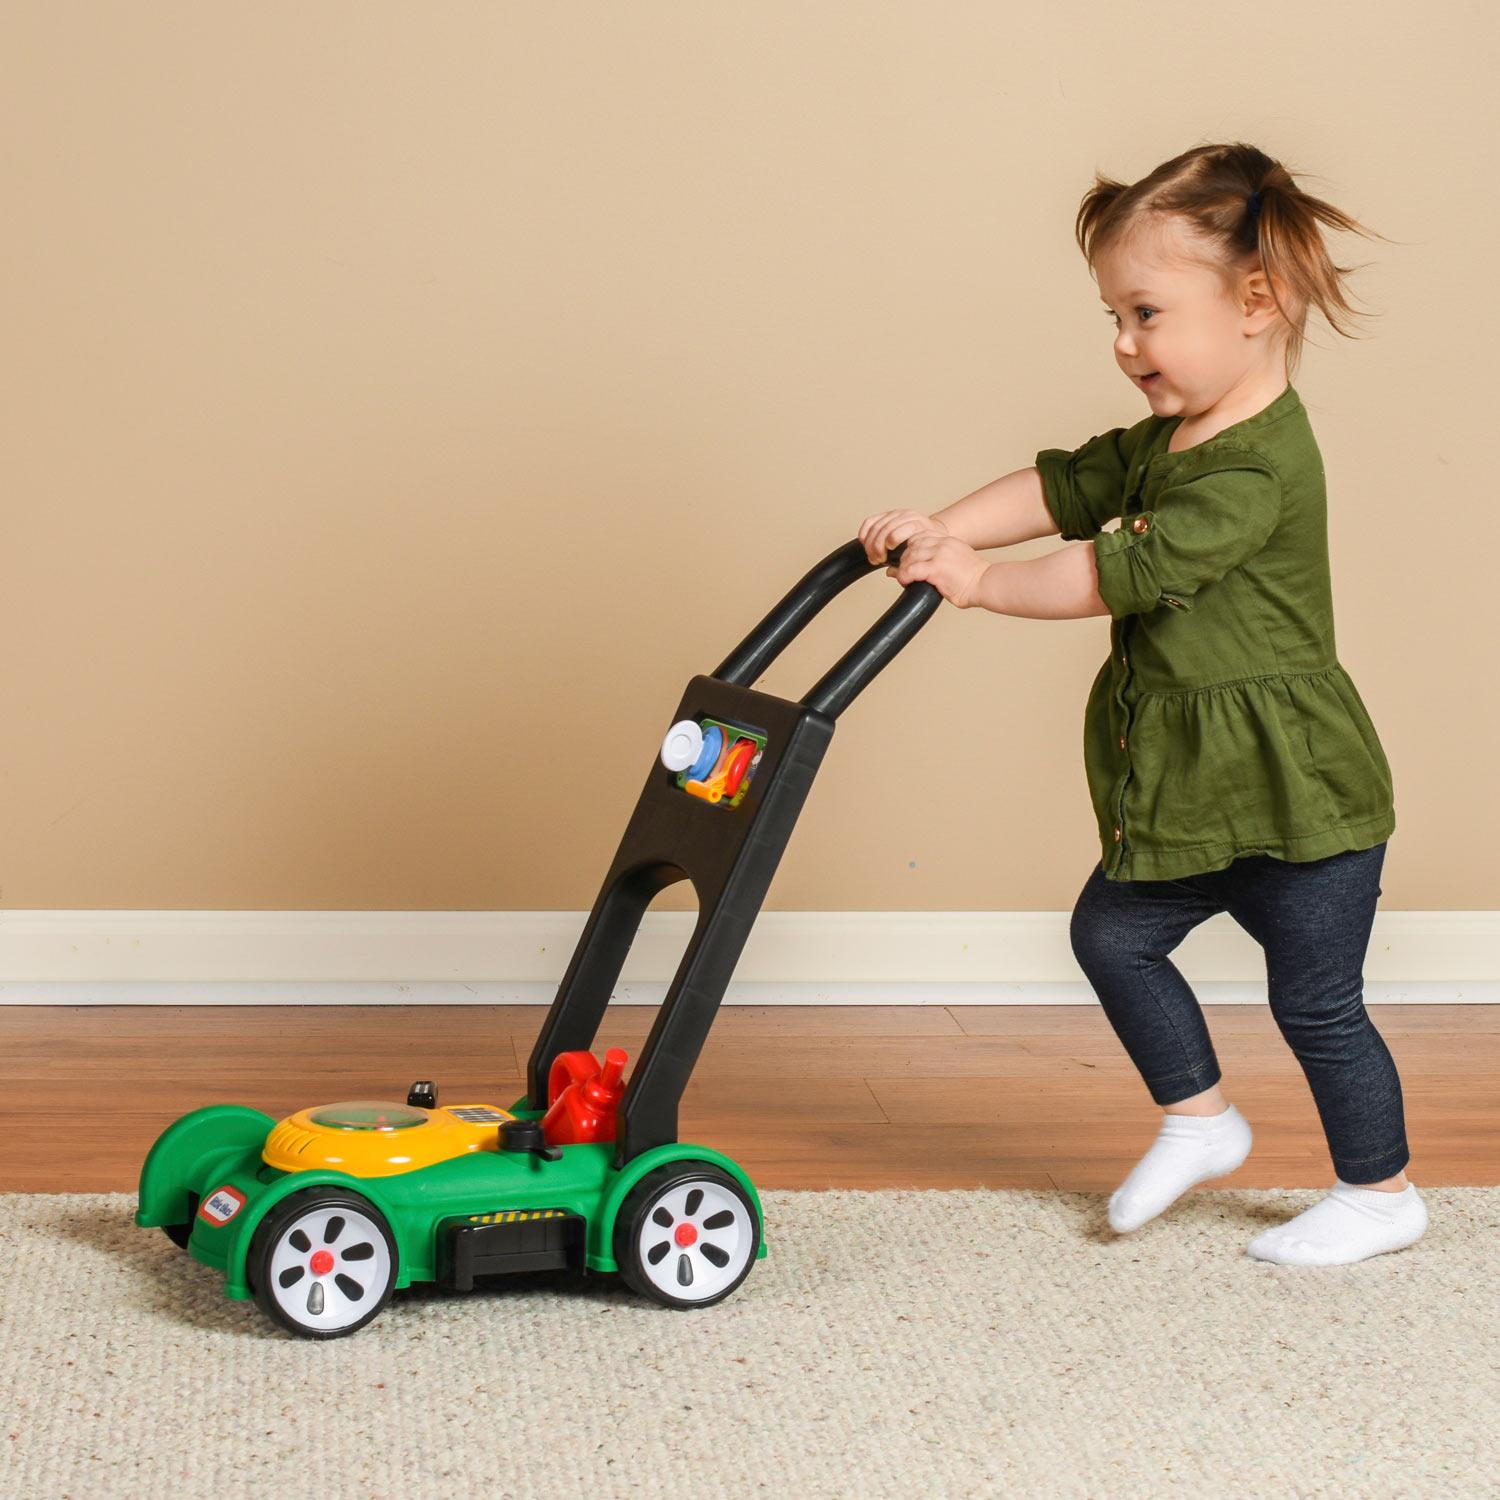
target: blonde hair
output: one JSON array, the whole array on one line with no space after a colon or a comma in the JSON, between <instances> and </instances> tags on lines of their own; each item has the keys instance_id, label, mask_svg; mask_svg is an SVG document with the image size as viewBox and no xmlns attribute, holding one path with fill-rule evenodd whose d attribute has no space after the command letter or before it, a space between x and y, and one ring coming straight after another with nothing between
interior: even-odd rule
<instances>
[{"instance_id":1,"label":"blonde hair","mask_svg":"<svg viewBox=\"0 0 1500 1500\"><path fill-rule=\"evenodd\" d=\"M1204 243L1203 261L1232 289L1237 276L1262 268L1286 325L1287 374L1290 380L1301 358L1309 312L1315 305L1338 334L1355 337L1342 319L1374 315L1355 311L1346 298L1343 279L1357 268L1338 266L1330 257L1319 224L1386 240L1331 204L1300 189L1290 169L1250 144L1200 144L1165 162L1137 182L1126 186L1099 173L1078 209L1074 235L1093 275L1098 257L1128 236L1167 217L1179 219ZM1249 200L1258 192L1258 214Z\"/></svg>"}]
</instances>

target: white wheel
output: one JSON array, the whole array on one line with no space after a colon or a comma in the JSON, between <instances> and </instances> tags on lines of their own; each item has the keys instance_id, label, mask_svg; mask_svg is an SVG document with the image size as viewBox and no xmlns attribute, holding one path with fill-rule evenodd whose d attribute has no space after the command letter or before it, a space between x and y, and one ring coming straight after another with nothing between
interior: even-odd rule
<instances>
[{"instance_id":1,"label":"white wheel","mask_svg":"<svg viewBox=\"0 0 1500 1500\"><path fill-rule=\"evenodd\" d=\"M355 1331L373 1318L389 1298L394 1284L396 1259L391 1234L377 1210L352 1193L335 1189L311 1189L285 1199L256 1231L249 1258L256 1300L270 1316L289 1330L310 1337L331 1337Z\"/></svg>"},{"instance_id":2,"label":"white wheel","mask_svg":"<svg viewBox=\"0 0 1500 1500\"><path fill-rule=\"evenodd\" d=\"M744 1279L756 1255L760 1225L744 1190L726 1173L705 1163L680 1162L647 1174L631 1193L617 1222L617 1260L629 1285L654 1299L678 1307L699 1306L725 1298Z\"/></svg>"}]
</instances>

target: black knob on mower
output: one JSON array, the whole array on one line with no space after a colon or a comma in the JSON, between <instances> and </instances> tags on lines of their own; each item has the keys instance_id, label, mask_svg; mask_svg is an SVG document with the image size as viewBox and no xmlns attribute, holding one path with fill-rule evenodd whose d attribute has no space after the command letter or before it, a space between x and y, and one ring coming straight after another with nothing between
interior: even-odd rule
<instances>
[{"instance_id":1,"label":"black knob on mower","mask_svg":"<svg viewBox=\"0 0 1500 1500\"><path fill-rule=\"evenodd\" d=\"M512 1119L503 1123L500 1128L501 1149L505 1151L530 1152L543 1159L552 1161L559 1160L562 1155L562 1147L550 1145L546 1142L540 1121L525 1119Z\"/></svg>"},{"instance_id":2,"label":"black knob on mower","mask_svg":"<svg viewBox=\"0 0 1500 1500\"><path fill-rule=\"evenodd\" d=\"M407 1107L417 1108L435 1109L437 1105L437 1087L434 1081L417 1081L411 1085L407 1097Z\"/></svg>"}]
</instances>

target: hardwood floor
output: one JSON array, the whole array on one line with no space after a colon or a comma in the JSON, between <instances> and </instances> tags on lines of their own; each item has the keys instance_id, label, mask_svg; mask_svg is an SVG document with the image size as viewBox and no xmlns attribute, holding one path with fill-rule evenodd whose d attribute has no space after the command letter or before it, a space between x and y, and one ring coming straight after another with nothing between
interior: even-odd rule
<instances>
[{"instance_id":1,"label":"hardwood floor","mask_svg":"<svg viewBox=\"0 0 1500 1500\"><path fill-rule=\"evenodd\" d=\"M733 1155L761 1188L1015 1187L1111 1191L1154 1138L1161 1118L1099 1009L1085 1006L917 1007L733 1007L722 1009L682 1103L679 1134ZM209 1103L248 1103L278 1119L306 1105L359 1098L403 1099L413 1079L436 1079L443 1102L515 1103L543 1009L537 1007L32 1007L1 1007L0 1192L134 1191L142 1159L160 1130L187 1110ZM1500 1005L1370 1006L1401 1073L1413 1180L1420 1186L1500 1184ZM1205 1006L1227 1093L1252 1123L1257 1141L1247 1164L1215 1187L1326 1187L1334 1180L1316 1110L1299 1067L1264 1006ZM656 1008L615 1006L594 1049L620 1044L635 1058Z\"/></svg>"}]
</instances>

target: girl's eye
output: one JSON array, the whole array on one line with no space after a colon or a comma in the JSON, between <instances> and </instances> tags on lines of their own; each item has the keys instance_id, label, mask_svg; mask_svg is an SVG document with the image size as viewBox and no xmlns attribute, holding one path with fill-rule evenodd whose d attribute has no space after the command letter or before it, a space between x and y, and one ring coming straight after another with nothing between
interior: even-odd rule
<instances>
[{"instance_id":1,"label":"girl's eye","mask_svg":"<svg viewBox=\"0 0 1500 1500\"><path fill-rule=\"evenodd\" d=\"M1149 315L1154 313L1155 309L1146 306L1136 307L1135 311L1140 314ZM1106 315L1115 320L1117 327L1119 322L1118 315L1111 309L1105 309ZM1149 316L1142 316L1142 322L1149 321Z\"/></svg>"}]
</instances>

